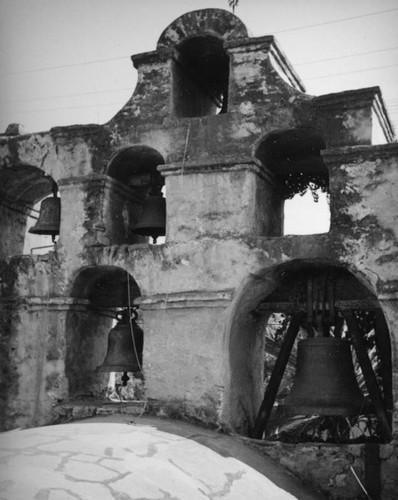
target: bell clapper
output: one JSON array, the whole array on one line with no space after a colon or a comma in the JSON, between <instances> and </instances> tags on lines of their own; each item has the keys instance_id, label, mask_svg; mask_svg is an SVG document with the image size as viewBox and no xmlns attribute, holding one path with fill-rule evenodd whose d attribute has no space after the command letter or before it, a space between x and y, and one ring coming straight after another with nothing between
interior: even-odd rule
<instances>
[{"instance_id":1,"label":"bell clapper","mask_svg":"<svg viewBox=\"0 0 398 500\"><path fill-rule=\"evenodd\" d=\"M128 380L130 380L130 376L129 378L127 372L123 372L123 377L122 375L121 379L123 383L122 385L124 386L128 386L127 385Z\"/></svg>"}]
</instances>

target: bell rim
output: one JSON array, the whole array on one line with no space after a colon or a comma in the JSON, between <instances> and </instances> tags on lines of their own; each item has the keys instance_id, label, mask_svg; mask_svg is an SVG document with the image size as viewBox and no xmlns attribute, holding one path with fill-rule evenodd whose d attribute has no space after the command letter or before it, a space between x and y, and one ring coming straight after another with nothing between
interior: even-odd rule
<instances>
[{"instance_id":1,"label":"bell rim","mask_svg":"<svg viewBox=\"0 0 398 500\"><path fill-rule=\"evenodd\" d=\"M33 227L28 230L28 232L32 234L45 235L59 235L59 229L52 229L51 227L45 228L47 227L43 227L39 229L35 229L34 225Z\"/></svg>"},{"instance_id":2,"label":"bell rim","mask_svg":"<svg viewBox=\"0 0 398 500\"><path fill-rule=\"evenodd\" d=\"M139 234L145 236L157 236L155 237L161 236L165 236L166 234L165 229L162 225L162 227L154 227L148 228L148 226L144 226L140 227L137 223L137 225L133 227L132 231L137 234Z\"/></svg>"},{"instance_id":3,"label":"bell rim","mask_svg":"<svg viewBox=\"0 0 398 500\"><path fill-rule=\"evenodd\" d=\"M122 372L137 373L142 371L137 367L132 367L130 366L128 367L120 365L107 365L105 366L101 365L96 368L97 373L98 372Z\"/></svg>"}]
</instances>

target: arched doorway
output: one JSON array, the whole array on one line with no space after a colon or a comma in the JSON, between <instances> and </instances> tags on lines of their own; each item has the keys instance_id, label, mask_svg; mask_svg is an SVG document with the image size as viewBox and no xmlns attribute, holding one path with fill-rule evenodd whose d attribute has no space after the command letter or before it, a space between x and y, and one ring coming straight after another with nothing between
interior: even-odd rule
<instances>
[{"instance_id":1,"label":"arched doorway","mask_svg":"<svg viewBox=\"0 0 398 500\"><path fill-rule=\"evenodd\" d=\"M375 296L364 283L344 268L326 263L295 261L272 268L249 280L237 302L231 324L230 336L231 390L230 397L232 424L238 431L257 438L280 439L290 442L310 441L323 442L387 442L391 439L392 387L391 349L388 328L380 305ZM355 414L342 417L320 414L302 415L286 408L285 399L289 393L296 376L296 359L298 342L303 338L325 338L342 339L349 343L353 367L363 398L363 404ZM309 393L316 387L318 374L314 372L308 388ZM333 363L339 363L340 359L333 359Z\"/></svg>"}]
</instances>

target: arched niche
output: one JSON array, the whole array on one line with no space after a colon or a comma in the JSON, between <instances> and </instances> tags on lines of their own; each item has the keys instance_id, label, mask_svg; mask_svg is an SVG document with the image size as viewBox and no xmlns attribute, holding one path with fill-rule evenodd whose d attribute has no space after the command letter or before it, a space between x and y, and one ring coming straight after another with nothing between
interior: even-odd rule
<instances>
[{"instance_id":1,"label":"arched niche","mask_svg":"<svg viewBox=\"0 0 398 500\"><path fill-rule=\"evenodd\" d=\"M136 308L135 301L140 295L140 290L138 284L130 274L121 268L110 266L99 266L82 269L75 278L70 295L75 303L68 313L66 321L66 344L65 373L68 380L69 390L69 396L71 400L82 399L103 399L109 379L109 373L98 372L97 368L102 365L107 353L109 332L117 323L116 318L117 314L125 310L130 311ZM142 360L142 344L140 355Z\"/></svg>"},{"instance_id":2,"label":"arched niche","mask_svg":"<svg viewBox=\"0 0 398 500\"><path fill-rule=\"evenodd\" d=\"M316 336L323 331L323 321L316 319L326 317L329 335L349 339L357 380L365 397L363 415L354 415L349 421L352 428L342 427L347 442L375 441L387 442L391 437L392 393L392 366L390 336L380 304L365 282L348 270L327 262L307 261L295 261L270 268L249 278L242 288L233 310L229 324L230 389L227 403L231 427L240 433L259 438L263 437L275 439L279 436L297 442L306 440L298 426L292 434L282 435L281 430L291 416L284 414L283 400L289 392L295 375L295 356L298 339L309 336L309 324L316 324L319 331ZM359 431L359 421L366 418L367 425L373 425L368 437ZM360 358L364 353L375 377L372 383ZM381 409L374 397L375 386L380 395ZM298 321L298 330L292 335L293 321ZM290 351L286 346L286 339L290 335L292 346ZM358 343L363 347L359 357ZM332 443L336 436L328 437Z\"/></svg>"},{"instance_id":3,"label":"arched niche","mask_svg":"<svg viewBox=\"0 0 398 500\"><path fill-rule=\"evenodd\" d=\"M116 221L123 221L128 219L129 223L128 232L131 238L125 243L135 243L144 241L143 237L137 235L146 233L136 233L134 229L136 225L141 219L147 202L149 197L155 196L160 205L162 203L164 208L165 203L164 199L159 200L158 198L165 198L165 192L164 179L156 168L165 163L161 154L153 148L143 145L135 145L123 149L115 154L111 160L107 169L107 175L115 179L128 188L129 192L124 194L128 197L125 201L120 201L120 191L116 189L111 192L109 207L113 208L112 217L108 218L116 225ZM165 227L166 223L164 210L159 214L165 219L161 221L164 230L163 235L165 234Z\"/></svg>"},{"instance_id":4,"label":"arched niche","mask_svg":"<svg viewBox=\"0 0 398 500\"><path fill-rule=\"evenodd\" d=\"M185 39L175 46L173 51L172 74L173 89L172 94L172 99L174 114L178 117L189 117L213 115L227 112L228 106L229 62L229 57L224 47L223 39L212 34L205 33Z\"/></svg>"},{"instance_id":5,"label":"arched niche","mask_svg":"<svg viewBox=\"0 0 398 500\"><path fill-rule=\"evenodd\" d=\"M0 189L0 198L1 224L0 231L2 235L0 246L0 255L7 256L28 253L32 247L47 245L46 237L28 234L28 229L37 222L40 208L40 202L58 190L55 181L38 168L30 165L19 165L0 169L1 184Z\"/></svg>"},{"instance_id":6,"label":"arched niche","mask_svg":"<svg viewBox=\"0 0 398 500\"><path fill-rule=\"evenodd\" d=\"M281 211L284 229L283 234L312 234L328 232L330 227L330 211L328 194L329 190L329 175L328 170L324 163L320 151L325 148L325 143L321 135L311 128L303 127L292 129L272 132L261 140L256 150L255 155L272 174L276 182L276 186L281 198L283 207Z\"/></svg>"},{"instance_id":7,"label":"arched niche","mask_svg":"<svg viewBox=\"0 0 398 500\"><path fill-rule=\"evenodd\" d=\"M158 165L164 164L164 160L161 154L156 150L150 147L143 145L134 145L123 149L117 152L111 160L107 169L107 175L115 179L134 190L144 190L149 188L153 176L157 182L162 184L162 178L156 169Z\"/></svg>"}]
</instances>

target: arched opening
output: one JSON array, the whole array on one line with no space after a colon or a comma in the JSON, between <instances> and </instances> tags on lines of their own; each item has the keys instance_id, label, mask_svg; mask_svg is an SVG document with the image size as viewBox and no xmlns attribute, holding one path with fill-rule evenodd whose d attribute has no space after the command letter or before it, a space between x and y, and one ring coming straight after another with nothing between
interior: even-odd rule
<instances>
[{"instance_id":1,"label":"arched opening","mask_svg":"<svg viewBox=\"0 0 398 500\"><path fill-rule=\"evenodd\" d=\"M256 155L275 177L277 187L284 202L283 223L283 234L314 234L328 232L330 228L329 183L328 171L319 152L326 147L321 135L310 129L304 127L285 131L272 133L262 142L257 150Z\"/></svg>"},{"instance_id":2,"label":"arched opening","mask_svg":"<svg viewBox=\"0 0 398 500\"><path fill-rule=\"evenodd\" d=\"M129 273L120 268L108 266L83 269L74 281L71 296L76 301L67 315L66 326L66 349L65 372L68 380L70 400L82 402L102 402L108 400L120 402L141 399L143 394L143 332L141 327L142 321L136 301L140 295L139 286ZM111 338L111 333L116 331L117 335Z\"/></svg>"},{"instance_id":3,"label":"arched opening","mask_svg":"<svg viewBox=\"0 0 398 500\"><path fill-rule=\"evenodd\" d=\"M54 249L58 238L60 227L60 196L56 184L52 183L52 190L53 192L51 196L45 196L35 203L31 209L30 215L27 220L24 243L23 254L44 254Z\"/></svg>"},{"instance_id":4,"label":"arched opening","mask_svg":"<svg viewBox=\"0 0 398 500\"><path fill-rule=\"evenodd\" d=\"M290 442L329 442L340 443L387 442L391 439L392 385L391 344L388 329L382 310L374 294L349 271L326 263L304 262L293 262L267 271L258 279L252 279L242 292L231 321L230 356L232 381L230 398L232 425L238 431L253 437ZM296 386L304 370L309 375L304 384L305 402L311 409L303 409L303 399L292 401L292 395L297 396ZM302 350L311 343L327 345L320 350L314 349L303 363ZM317 359L325 355L329 358L326 375L317 368ZM333 348L342 343L349 356L350 362ZM359 389L359 393L353 392L351 381ZM358 403L355 407L350 403L358 396ZM344 373L341 380L332 374ZM295 372L298 365L300 372Z\"/></svg>"},{"instance_id":5,"label":"arched opening","mask_svg":"<svg viewBox=\"0 0 398 500\"><path fill-rule=\"evenodd\" d=\"M2 182L0 189L0 204L1 218L0 229L2 236L0 246L0 253L5 256L31 253L32 249L37 253L46 253L55 246L51 236L59 235L59 200L58 204L58 217L54 217L54 212L49 213L51 220L47 219L51 224L53 230L45 232L48 224L41 225L43 230L38 232L41 234L32 234L29 230L36 225L43 214L40 210L42 201L48 197L58 193L57 185L52 178L36 167L25 165L0 170Z\"/></svg>"},{"instance_id":6,"label":"arched opening","mask_svg":"<svg viewBox=\"0 0 398 500\"><path fill-rule=\"evenodd\" d=\"M189 117L213 115L227 112L228 106L229 62L229 57L224 48L222 39L212 35L206 34L185 39L174 48L172 69L173 81L173 89L172 93L174 114L178 117Z\"/></svg>"},{"instance_id":7,"label":"arched opening","mask_svg":"<svg viewBox=\"0 0 398 500\"><path fill-rule=\"evenodd\" d=\"M166 227L166 216L164 179L156 168L164 163L163 157L155 149L142 145L128 147L117 153L111 161L107 170L107 174L121 183L129 189L134 203L128 210L124 204L113 203L113 207L119 207L119 213L114 213L111 221L124 220L130 226L124 229L129 232L129 244L148 240L148 236L152 238L151 242L164 242ZM149 207L149 225L142 224L143 216L148 222L148 203ZM119 196L115 192L114 197ZM140 225L141 231L136 225ZM125 216L128 211L128 217Z\"/></svg>"}]
</instances>

